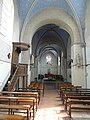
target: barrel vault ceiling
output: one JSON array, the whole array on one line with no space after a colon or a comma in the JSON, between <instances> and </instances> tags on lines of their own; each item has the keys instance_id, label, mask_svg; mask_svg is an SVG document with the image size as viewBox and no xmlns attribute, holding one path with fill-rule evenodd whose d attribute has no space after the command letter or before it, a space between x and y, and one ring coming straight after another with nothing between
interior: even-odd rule
<instances>
[{"instance_id":1,"label":"barrel vault ceiling","mask_svg":"<svg viewBox=\"0 0 90 120\"><path fill-rule=\"evenodd\" d=\"M56 7L64 10L65 11L77 22L77 17L81 26L81 28L84 28L85 12L86 7L87 3L87 0L16 0L17 5L18 9L19 16L20 22L20 29L22 29L23 25L27 18L29 19L36 14L44 9L51 8L56 8ZM54 54L61 55L61 51L63 50L66 56L66 51L68 39L70 36L68 32L58 26L54 24L47 24L38 28L34 35L32 39L33 53L37 58L38 55L42 56L42 54L47 54L45 53L52 52Z\"/></svg>"}]
</instances>

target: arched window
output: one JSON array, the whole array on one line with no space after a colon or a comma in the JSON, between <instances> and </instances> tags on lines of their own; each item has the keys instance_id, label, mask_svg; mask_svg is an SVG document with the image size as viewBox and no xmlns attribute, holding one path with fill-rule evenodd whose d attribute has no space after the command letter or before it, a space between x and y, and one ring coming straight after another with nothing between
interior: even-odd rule
<instances>
[{"instance_id":1,"label":"arched window","mask_svg":"<svg viewBox=\"0 0 90 120\"><path fill-rule=\"evenodd\" d=\"M51 55L47 55L46 58L46 64L52 65L52 59Z\"/></svg>"}]
</instances>

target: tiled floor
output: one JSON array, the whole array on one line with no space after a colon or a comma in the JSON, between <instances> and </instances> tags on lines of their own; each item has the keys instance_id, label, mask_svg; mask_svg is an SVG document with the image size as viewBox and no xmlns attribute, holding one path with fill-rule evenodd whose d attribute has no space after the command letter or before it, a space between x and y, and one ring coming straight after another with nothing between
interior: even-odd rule
<instances>
[{"instance_id":1,"label":"tiled floor","mask_svg":"<svg viewBox=\"0 0 90 120\"><path fill-rule=\"evenodd\" d=\"M70 120L69 116L67 114L64 109L63 104L62 106L62 101L61 101L58 93L55 89L53 84L46 84L45 87L45 93L44 97L42 97L40 102L38 110L35 117L35 120Z\"/></svg>"},{"instance_id":2,"label":"tiled floor","mask_svg":"<svg viewBox=\"0 0 90 120\"><path fill-rule=\"evenodd\" d=\"M67 113L65 112L64 107L62 104L62 101L61 101L58 93L55 88L53 84L52 85L50 84L45 84L45 93L44 97L42 97L37 111L36 113L35 120L86 120L90 120L90 112L72 112L72 119L70 119Z\"/></svg>"}]
</instances>

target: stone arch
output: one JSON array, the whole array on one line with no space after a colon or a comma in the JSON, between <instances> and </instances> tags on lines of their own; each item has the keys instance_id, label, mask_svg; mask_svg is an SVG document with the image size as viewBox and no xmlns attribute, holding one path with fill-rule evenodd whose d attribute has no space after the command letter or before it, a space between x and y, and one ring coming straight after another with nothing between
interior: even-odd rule
<instances>
[{"instance_id":1,"label":"stone arch","mask_svg":"<svg viewBox=\"0 0 90 120\"><path fill-rule=\"evenodd\" d=\"M63 42L61 42L61 38L62 40L63 41L63 40L59 34L58 36L57 34L57 39L55 41L55 38L51 38L51 40L49 37L50 42L53 43L57 43L57 44L63 51L65 58L66 56L66 51L64 42ZM38 42L38 44L36 48L35 49L35 54L37 54L38 55L40 48L45 46L47 43L48 39L44 39L46 40L38 40L41 42ZM45 41L46 41L46 42L45 43Z\"/></svg>"},{"instance_id":2,"label":"stone arch","mask_svg":"<svg viewBox=\"0 0 90 120\"><path fill-rule=\"evenodd\" d=\"M30 20L28 22L23 28L24 28L26 29L22 29L22 31L20 39L22 41L24 41L31 44L33 36L39 27L43 26L47 24L54 24L65 30L69 33L71 40L71 59L73 59L73 63L72 68L71 68L73 72L72 73L72 83L75 85L81 85L83 86L84 85L83 78L84 78L83 69L79 69L77 66L77 64L75 60L78 53L82 55L82 40L80 32L77 24L73 18L72 16L71 16L66 12L62 9L56 8L46 8L48 9L44 9L30 18ZM78 83L78 78L79 80L79 84ZM74 77L75 76L77 77Z\"/></svg>"},{"instance_id":3,"label":"stone arch","mask_svg":"<svg viewBox=\"0 0 90 120\"><path fill-rule=\"evenodd\" d=\"M24 41L24 40L30 43L31 43L32 38L36 30L40 27L46 24L53 23L51 24L55 24L59 26L63 29L65 30L70 34L71 38L71 42L72 44L75 43L80 43L80 39L81 40L77 24L75 23L74 19L63 10L58 8L47 8L49 9L45 9L38 13L30 19L30 21L26 24L25 29L26 30L22 30L21 37L20 41ZM58 17L56 19L56 15L57 13Z\"/></svg>"}]
</instances>

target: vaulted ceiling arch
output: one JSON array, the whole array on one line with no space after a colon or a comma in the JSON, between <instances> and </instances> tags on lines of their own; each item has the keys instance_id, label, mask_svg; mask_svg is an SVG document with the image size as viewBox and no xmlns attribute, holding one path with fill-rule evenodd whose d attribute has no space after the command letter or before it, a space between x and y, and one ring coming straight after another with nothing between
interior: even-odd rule
<instances>
[{"instance_id":1,"label":"vaulted ceiling arch","mask_svg":"<svg viewBox=\"0 0 90 120\"><path fill-rule=\"evenodd\" d=\"M40 58L46 54L50 54L51 52L55 57L57 53L57 56L59 56L58 50L57 49L53 47L48 47L50 48L47 47L45 48L43 48L41 53L40 51L39 57L38 55L39 59L42 59ZM56 53L56 54L55 55L55 53Z\"/></svg>"},{"instance_id":2,"label":"vaulted ceiling arch","mask_svg":"<svg viewBox=\"0 0 90 120\"><path fill-rule=\"evenodd\" d=\"M54 9L50 8L50 9L45 10L47 9L41 11L40 13L35 16L32 17L32 18L27 25L27 26L24 32L23 36L22 41L25 40L30 40L26 42L30 42L30 45L33 37L33 36L37 30L38 29L42 26L48 24L55 24L69 33L71 38L71 42L72 44L75 43L80 43L80 38L81 40L80 35L78 31L78 28L75 22L72 18L72 17L67 14L66 12L61 9L55 8ZM58 18L55 17L56 13L58 14ZM50 14L47 16L46 13ZM66 20L67 17L67 22ZM63 17L62 15L63 13ZM76 37L77 35L77 39Z\"/></svg>"},{"instance_id":3,"label":"vaulted ceiling arch","mask_svg":"<svg viewBox=\"0 0 90 120\"><path fill-rule=\"evenodd\" d=\"M86 6L87 0L83 0L81 1L75 2L75 0L57 0L57 2L51 0L47 1L35 0L28 1L30 0L26 1L19 1L17 0L18 9L19 11L19 15L22 23L21 27L22 25L20 32L20 42L22 39L23 33L26 28L27 25L29 21L33 16L41 11L46 8L47 9L51 7L57 7L66 11L67 11L68 14L73 17L74 20L77 24L80 34L81 39L81 43L84 44L84 39L82 34L83 34L82 28L83 28L85 27L81 25L83 24L83 25L85 24L81 23L81 21L84 22L82 21L84 18L84 14ZM33 12L36 11L38 12ZM44 4L45 3L47 4Z\"/></svg>"},{"instance_id":4,"label":"vaulted ceiling arch","mask_svg":"<svg viewBox=\"0 0 90 120\"><path fill-rule=\"evenodd\" d=\"M39 29L37 31L33 37L32 41L32 45L33 47L31 48L34 48L32 52L35 53L35 57L36 55L37 57L40 52L44 47L47 48L49 44L49 48L51 44L51 46L53 46L57 45L60 49L62 49L63 52L65 57L66 57L66 47L67 41L65 41L64 36L62 36L58 33L62 32L61 33L63 32L65 36L66 34L66 39L68 39L69 34L65 31L64 30L60 30L60 28L55 25L51 24L53 25L51 25L47 24L49 25L43 26ZM39 30L43 29L42 30L42 31ZM45 27L47 26L47 28ZM46 28L46 32L45 30ZM41 38L40 36L41 34ZM38 37L39 35L39 39Z\"/></svg>"}]
</instances>

